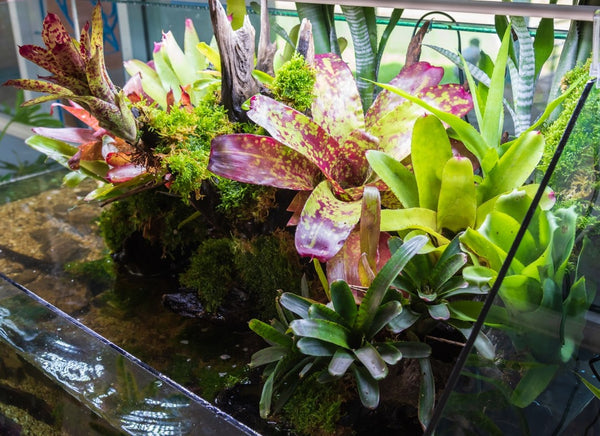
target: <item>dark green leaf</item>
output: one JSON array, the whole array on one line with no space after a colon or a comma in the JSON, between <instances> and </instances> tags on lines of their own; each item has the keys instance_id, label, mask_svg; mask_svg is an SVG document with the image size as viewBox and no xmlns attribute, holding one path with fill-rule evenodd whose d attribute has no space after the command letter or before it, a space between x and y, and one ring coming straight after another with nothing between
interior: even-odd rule
<instances>
[{"instance_id":1,"label":"dark green leaf","mask_svg":"<svg viewBox=\"0 0 600 436\"><path fill-rule=\"evenodd\" d=\"M276 345L262 349L254 353L251 358L250 366L253 367L261 366L267 364L278 361L284 357L290 352L289 348Z\"/></svg>"},{"instance_id":2,"label":"dark green leaf","mask_svg":"<svg viewBox=\"0 0 600 436\"><path fill-rule=\"evenodd\" d=\"M401 248L396 251L376 276L368 290L359 308L356 321L356 329L362 332L366 332L369 328L378 308L382 301L389 287L394 279L400 272L408 262L429 240L426 236L418 235L403 244Z\"/></svg>"},{"instance_id":3,"label":"dark green leaf","mask_svg":"<svg viewBox=\"0 0 600 436\"><path fill-rule=\"evenodd\" d=\"M426 429L430 421L433 414L435 399L435 391L434 378L430 360L428 358L419 360L422 378L420 388L418 407L418 417L423 429Z\"/></svg>"},{"instance_id":4,"label":"dark green leaf","mask_svg":"<svg viewBox=\"0 0 600 436\"><path fill-rule=\"evenodd\" d=\"M539 75L544 64L551 54L554 48L555 37L554 36L554 18L542 18L537 27L534 42L533 44L535 56L535 78Z\"/></svg>"},{"instance_id":5,"label":"dark green leaf","mask_svg":"<svg viewBox=\"0 0 600 436\"><path fill-rule=\"evenodd\" d=\"M398 301L389 301L378 308L376 313L370 326L365 336L367 340L371 339L393 319L400 315L403 309L401 303Z\"/></svg>"},{"instance_id":6,"label":"dark green leaf","mask_svg":"<svg viewBox=\"0 0 600 436\"><path fill-rule=\"evenodd\" d=\"M446 320L450 318L450 312L447 303L439 303L441 304L428 305L427 308L430 315L433 319L440 320Z\"/></svg>"},{"instance_id":7,"label":"dark green leaf","mask_svg":"<svg viewBox=\"0 0 600 436\"><path fill-rule=\"evenodd\" d=\"M313 356L331 356L335 353L338 348L334 345L330 343L321 341L322 340L307 337L303 337L298 340L296 345L301 352L306 355Z\"/></svg>"},{"instance_id":8,"label":"dark green leaf","mask_svg":"<svg viewBox=\"0 0 600 436\"><path fill-rule=\"evenodd\" d=\"M346 350L342 349L338 349L333 356L329 364L328 369L329 374L333 376L338 377L344 375L349 367L356 360L352 353Z\"/></svg>"},{"instance_id":9,"label":"dark green leaf","mask_svg":"<svg viewBox=\"0 0 600 436\"><path fill-rule=\"evenodd\" d=\"M336 312L336 311L325 305L320 303L314 303L309 309L308 315L310 319L321 319L333 322L341 325L347 328L351 328L343 317Z\"/></svg>"},{"instance_id":10,"label":"dark green leaf","mask_svg":"<svg viewBox=\"0 0 600 436\"><path fill-rule=\"evenodd\" d=\"M398 316L391 320L388 324L389 329L394 333L399 333L405 330L414 324L419 318L420 314L414 312L409 309L404 309Z\"/></svg>"},{"instance_id":11,"label":"dark green leaf","mask_svg":"<svg viewBox=\"0 0 600 436\"><path fill-rule=\"evenodd\" d=\"M330 287L331 299L333 305L336 312L341 315L348 325L353 326L354 324L357 312L357 306L352 292L349 286L345 281L338 280L331 283Z\"/></svg>"},{"instance_id":12,"label":"dark green leaf","mask_svg":"<svg viewBox=\"0 0 600 436\"><path fill-rule=\"evenodd\" d=\"M380 394L378 382L363 368L357 367L356 365L352 365L351 367L357 383L357 387L362 404L367 408L374 409L378 406Z\"/></svg>"},{"instance_id":13,"label":"dark green leaf","mask_svg":"<svg viewBox=\"0 0 600 436\"><path fill-rule=\"evenodd\" d=\"M399 341L391 344L399 350L402 354L404 358L425 358L431 356L431 347L425 343L416 341Z\"/></svg>"},{"instance_id":14,"label":"dark green leaf","mask_svg":"<svg viewBox=\"0 0 600 436\"><path fill-rule=\"evenodd\" d=\"M348 329L339 324L321 319L304 319L300 320L295 320L290 323L290 327L296 336L315 338L349 349L351 348L351 334Z\"/></svg>"},{"instance_id":15,"label":"dark green leaf","mask_svg":"<svg viewBox=\"0 0 600 436\"><path fill-rule=\"evenodd\" d=\"M531 367L522 378L515 388L509 400L518 407L525 407L532 403L547 387L554 377L558 369L558 365L542 365Z\"/></svg>"},{"instance_id":16,"label":"dark green leaf","mask_svg":"<svg viewBox=\"0 0 600 436\"><path fill-rule=\"evenodd\" d=\"M393 345L389 343L381 343L375 345L375 347L384 361L390 365L394 365L400 361L403 357L402 352L398 348Z\"/></svg>"},{"instance_id":17,"label":"dark green leaf","mask_svg":"<svg viewBox=\"0 0 600 436\"><path fill-rule=\"evenodd\" d=\"M354 350L354 353L358 359L364 366L375 380L380 380L386 377L388 373L388 368L385 362L374 347L368 341L364 346L358 349Z\"/></svg>"},{"instance_id":18,"label":"dark green leaf","mask_svg":"<svg viewBox=\"0 0 600 436\"><path fill-rule=\"evenodd\" d=\"M291 348L293 344L293 339L289 336L281 332L272 326L261 321L257 319L252 319L249 323L249 328L268 342L272 344L280 345L287 348Z\"/></svg>"},{"instance_id":19,"label":"dark green leaf","mask_svg":"<svg viewBox=\"0 0 600 436\"><path fill-rule=\"evenodd\" d=\"M286 292L281 295L280 300L281 305L288 310L302 318L308 318L308 311L310 307L315 301L299 296L296 294Z\"/></svg>"}]
</instances>

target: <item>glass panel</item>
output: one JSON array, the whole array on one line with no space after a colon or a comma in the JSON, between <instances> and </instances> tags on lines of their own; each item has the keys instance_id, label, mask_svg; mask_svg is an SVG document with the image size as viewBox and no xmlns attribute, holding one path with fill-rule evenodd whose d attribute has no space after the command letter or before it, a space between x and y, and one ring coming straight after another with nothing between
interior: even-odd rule
<instances>
[{"instance_id":1,"label":"glass panel","mask_svg":"<svg viewBox=\"0 0 600 436\"><path fill-rule=\"evenodd\" d=\"M174 435L179 434L238 435L255 433L205 401L179 386L163 375L152 370L133 357L23 288L19 288L0 274L0 344L0 360L3 364L3 389L6 390L15 377L23 377L22 372L9 379L11 365L5 362L14 362L14 352L27 363L28 371L37 370L54 382L51 386L60 386L82 404L78 407L63 399L57 404L56 399L52 400L53 416L45 421L63 434L78 434L87 429L86 434L117 434L116 429L132 434ZM13 407L16 399L27 396L42 404L46 404L43 395L48 392L41 388L36 392L25 394L18 385L12 389ZM85 413L89 408L104 420L104 424L96 417ZM30 410L39 418L44 410Z\"/></svg>"},{"instance_id":2,"label":"glass panel","mask_svg":"<svg viewBox=\"0 0 600 436\"><path fill-rule=\"evenodd\" d=\"M489 295L492 299L495 288L499 290L484 320L479 340L488 339L495 348L495 360L488 360L482 357L475 348L463 352L466 362L449 396L438 425L432 424L436 435L464 434L481 435L508 434L572 435L597 434L600 430L600 402L591 391L600 387L598 376L600 353L598 300L594 301L600 277L597 265L600 246L598 214L598 156L600 141L600 90L591 82L586 85L583 96L558 146L557 151L542 182L548 179L556 163L556 170L550 180L550 185L555 191L557 204L548 211L537 208L519 242L515 255L500 285L498 279Z\"/></svg>"}]
</instances>

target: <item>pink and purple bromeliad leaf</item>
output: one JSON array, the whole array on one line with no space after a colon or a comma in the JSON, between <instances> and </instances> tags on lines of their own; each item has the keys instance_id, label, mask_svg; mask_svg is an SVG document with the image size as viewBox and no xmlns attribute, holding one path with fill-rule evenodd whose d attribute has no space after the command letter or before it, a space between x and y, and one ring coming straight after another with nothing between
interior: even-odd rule
<instances>
[{"instance_id":1,"label":"pink and purple bromeliad leaf","mask_svg":"<svg viewBox=\"0 0 600 436\"><path fill-rule=\"evenodd\" d=\"M365 156L367 150L382 150L399 161L409 157L413 124L417 118L425 114L422 108L384 89L364 115L357 86L350 68L338 55L324 54L315 57L316 81L310 117L266 96L258 95L251 99L249 118L268 132L270 136L239 134L219 136L213 140L208 169L218 175L246 183L266 185L299 191L290 208L294 215L289 223L297 225L295 241L299 254L325 262L332 258L341 248L360 219L362 191L366 185L375 185L381 190L388 189L371 170ZM404 69L389 83L413 94L444 111L463 117L472 107L471 95L459 84L440 84L444 70L422 61Z\"/></svg>"}]
</instances>

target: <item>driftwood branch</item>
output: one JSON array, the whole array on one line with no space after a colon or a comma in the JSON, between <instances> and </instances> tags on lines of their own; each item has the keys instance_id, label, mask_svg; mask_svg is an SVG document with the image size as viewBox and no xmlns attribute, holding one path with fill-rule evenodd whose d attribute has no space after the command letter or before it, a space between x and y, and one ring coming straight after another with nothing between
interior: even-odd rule
<instances>
[{"instance_id":1,"label":"driftwood branch","mask_svg":"<svg viewBox=\"0 0 600 436\"><path fill-rule=\"evenodd\" d=\"M421 45L424 38L429 28L431 21L426 21L422 26L416 33L412 38L407 49L407 51L404 68L405 68L415 63L419 62L421 54Z\"/></svg>"},{"instance_id":2,"label":"driftwood branch","mask_svg":"<svg viewBox=\"0 0 600 436\"><path fill-rule=\"evenodd\" d=\"M232 29L226 13L219 0L209 0L209 9L214 32L221 58L221 73L222 77L221 104L228 110L230 119L237 121L246 121L247 117L241 106L249 98L259 92L259 85L252 75L252 71L254 67L255 39L255 31L250 22L248 16L245 17L243 26L236 31Z\"/></svg>"},{"instance_id":3,"label":"driftwood branch","mask_svg":"<svg viewBox=\"0 0 600 436\"><path fill-rule=\"evenodd\" d=\"M277 48L276 44L271 42L269 14L267 4L267 0L261 0L261 5L260 10L261 14L260 19L261 26L259 38L259 44L258 48L256 69L264 72L272 76L274 75L274 58Z\"/></svg>"},{"instance_id":4,"label":"driftwood branch","mask_svg":"<svg viewBox=\"0 0 600 436\"><path fill-rule=\"evenodd\" d=\"M312 30L312 25L310 21L304 18L301 23L296 48L297 52L303 56L307 62L307 63L312 64L314 60L315 51Z\"/></svg>"}]
</instances>

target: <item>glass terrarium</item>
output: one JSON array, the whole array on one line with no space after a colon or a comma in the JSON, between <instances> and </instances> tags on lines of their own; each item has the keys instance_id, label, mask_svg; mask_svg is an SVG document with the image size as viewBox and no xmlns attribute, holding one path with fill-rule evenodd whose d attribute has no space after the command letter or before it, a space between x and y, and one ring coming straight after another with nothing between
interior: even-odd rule
<instances>
[{"instance_id":1,"label":"glass terrarium","mask_svg":"<svg viewBox=\"0 0 600 436\"><path fill-rule=\"evenodd\" d=\"M96 6L83 2L31 3L31 13L5 2L20 54L52 73L50 77L14 60L1 76L25 95L5 86L2 144L18 150L24 140L46 160L24 156L1 162L0 213L4 224L0 245L0 429L36 434L184 434L464 434L588 434L598 429L600 347L594 339L600 317L597 271L598 108L597 59L590 59L593 7L560 3L436 2L359 5L228 2L212 2L116 1ZM33 107L20 108L21 99L35 98L31 91L46 93ZM40 37L36 25L48 11L40 35L45 47L29 45ZM64 127L54 126L50 106Z\"/></svg>"}]
</instances>

